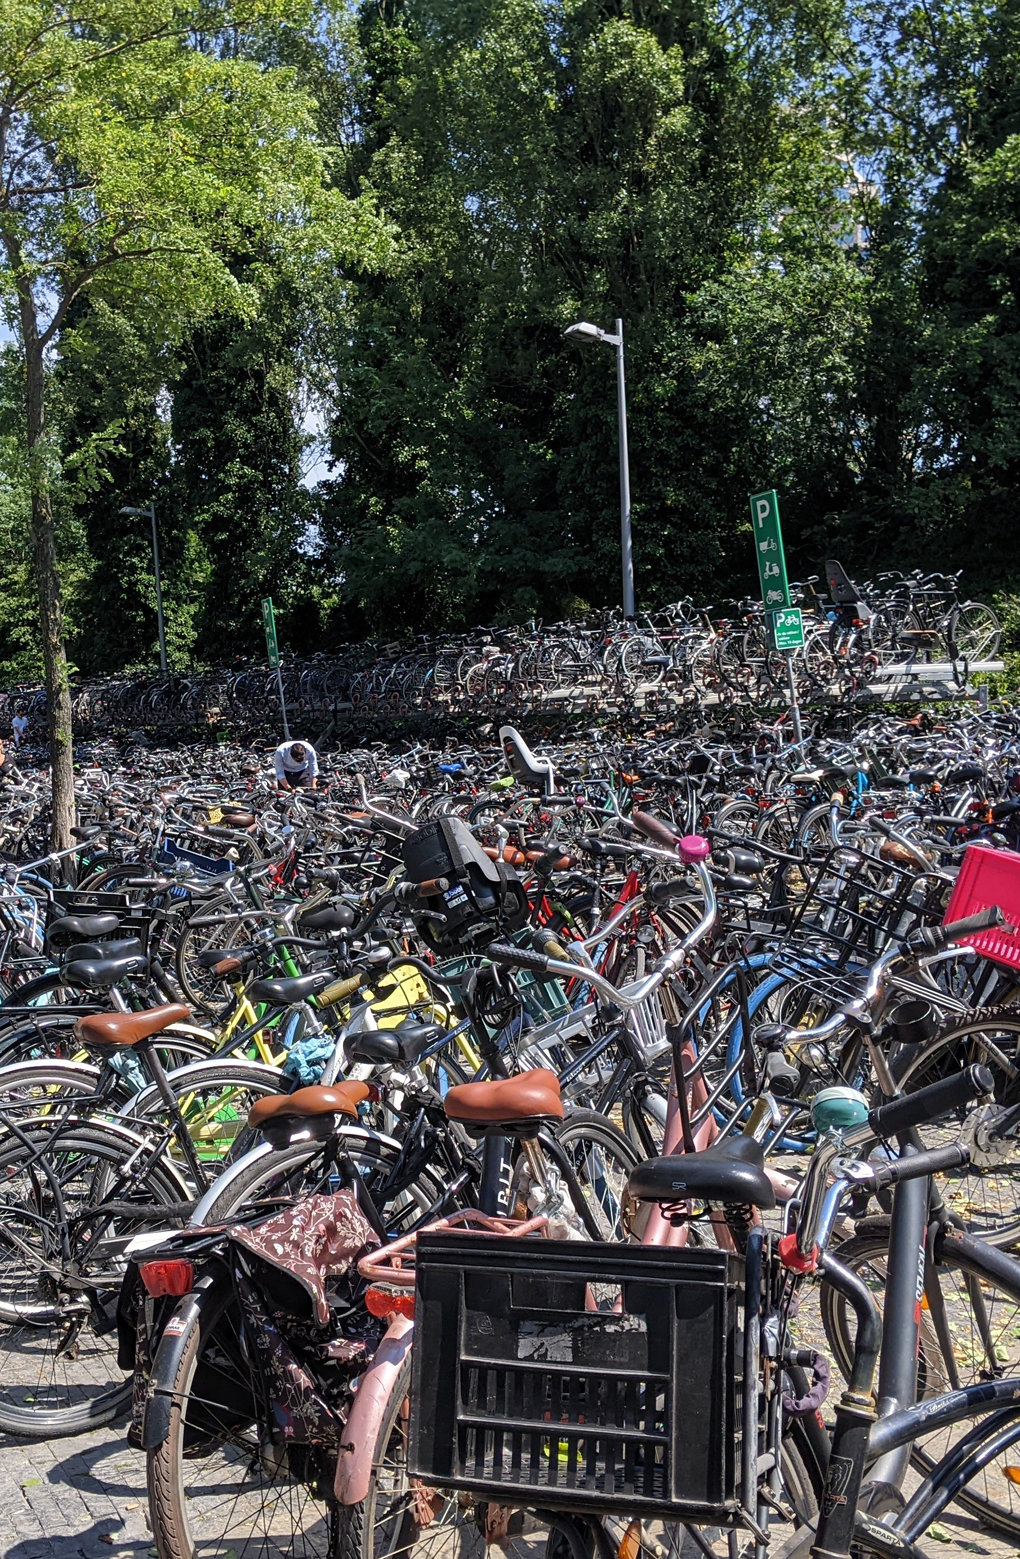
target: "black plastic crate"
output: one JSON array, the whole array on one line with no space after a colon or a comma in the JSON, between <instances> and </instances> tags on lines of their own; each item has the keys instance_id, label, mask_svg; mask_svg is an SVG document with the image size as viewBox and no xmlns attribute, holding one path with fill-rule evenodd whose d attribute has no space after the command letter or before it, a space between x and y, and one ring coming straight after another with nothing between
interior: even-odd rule
<instances>
[{"instance_id":1,"label":"black plastic crate","mask_svg":"<svg viewBox=\"0 0 1020 1559\"><path fill-rule=\"evenodd\" d=\"M742 1353L738 1343L744 1279L744 1258L714 1248L677 1250L442 1233L419 1235L412 1387L410 1471L428 1484L472 1491L500 1503L724 1521L736 1515L741 1446Z\"/></svg>"}]
</instances>

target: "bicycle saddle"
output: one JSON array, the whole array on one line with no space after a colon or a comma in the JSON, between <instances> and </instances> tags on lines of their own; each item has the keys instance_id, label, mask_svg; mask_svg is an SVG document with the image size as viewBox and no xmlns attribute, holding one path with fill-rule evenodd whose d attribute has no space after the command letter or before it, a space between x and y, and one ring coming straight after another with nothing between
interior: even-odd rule
<instances>
[{"instance_id":1,"label":"bicycle saddle","mask_svg":"<svg viewBox=\"0 0 1020 1559\"><path fill-rule=\"evenodd\" d=\"M64 941L71 942L82 941L111 935L119 929L120 919L115 913L100 913L82 916L72 915L64 916L52 922L46 933L47 944L58 944Z\"/></svg>"},{"instance_id":2,"label":"bicycle saddle","mask_svg":"<svg viewBox=\"0 0 1020 1559\"><path fill-rule=\"evenodd\" d=\"M371 1091L367 1084L357 1081L347 1081L328 1086L315 1085L297 1089L292 1094L270 1095L256 1101L247 1118L247 1124L254 1129L260 1129L270 1122L283 1119L312 1118L340 1114L356 1117L358 1104L369 1097Z\"/></svg>"},{"instance_id":3,"label":"bicycle saddle","mask_svg":"<svg viewBox=\"0 0 1020 1559\"><path fill-rule=\"evenodd\" d=\"M307 912L299 916L297 923L302 928L325 931L346 931L353 928L358 918L350 906L344 905L339 907L327 905Z\"/></svg>"},{"instance_id":4,"label":"bicycle saddle","mask_svg":"<svg viewBox=\"0 0 1020 1559\"><path fill-rule=\"evenodd\" d=\"M535 1136L541 1122L564 1118L558 1076L549 1069L538 1068L514 1077L484 1082L471 1082L456 1086L448 1091L444 1102L447 1117L475 1129L475 1134L483 1134L486 1128L494 1126L509 1135Z\"/></svg>"},{"instance_id":5,"label":"bicycle saddle","mask_svg":"<svg viewBox=\"0 0 1020 1559\"><path fill-rule=\"evenodd\" d=\"M111 1044L123 1046L132 1046L161 1032L173 1023L191 1018L191 1009L181 1003L172 1003L139 1012L110 1012L91 1014L81 1017L74 1026L74 1035L80 1042L94 1045Z\"/></svg>"},{"instance_id":6,"label":"bicycle saddle","mask_svg":"<svg viewBox=\"0 0 1020 1559\"><path fill-rule=\"evenodd\" d=\"M130 956L145 957L145 948L143 943L138 937L126 937L103 942L81 942L68 947L64 955L66 962L86 960L102 960Z\"/></svg>"},{"instance_id":7,"label":"bicycle saddle","mask_svg":"<svg viewBox=\"0 0 1020 1559\"><path fill-rule=\"evenodd\" d=\"M260 1002L272 1006L288 1006L304 1001L334 982L336 978L335 972L328 970L322 970L296 977L280 978L265 978L254 981L248 990L248 996L254 1002Z\"/></svg>"},{"instance_id":8,"label":"bicycle saddle","mask_svg":"<svg viewBox=\"0 0 1020 1559\"><path fill-rule=\"evenodd\" d=\"M628 1192L635 1200L668 1203L694 1198L713 1203L749 1205L769 1210L775 1206L775 1191L764 1171L763 1147L751 1137L738 1136L725 1139L700 1152L649 1159L632 1170L628 1179Z\"/></svg>"},{"instance_id":9,"label":"bicycle saddle","mask_svg":"<svg viewBox=\"0 0 1020 1559\"><path fill-rule=\"evenodd\" d=\"M443 1035L445 1031L440 1024L419 1022L413 1019L402 1022L397 1028L358 1032L348 1036L347 1049L351 1061L392 1065L397 1064L412 1065L426 1049Z\"/></svg>"},{"instance_id":10,"label":"bicycle saddle","mask_svg":"<svg viewBox=\"0 0 1020 1559\"><path fill-rule=\"evenodd\" d=\"M117 957L107 957L76 959L64 965L63 973L68 983L90 990L107 990L124 978L148 974L148 960L143 956L131 953Z\"/></svg>"},{"instance_id":11,"label":"bicycle saddle","mask_svg":"<svg viewBox=\"0 0 1020 1559\"><path fill-rule=\"evenodd\" d=\"M249 968L255 963L257 955L250 947L233 948L207 949L191 956L199 967L215 973L222 978L234 975Z\"/></svg>"}]
</instances>

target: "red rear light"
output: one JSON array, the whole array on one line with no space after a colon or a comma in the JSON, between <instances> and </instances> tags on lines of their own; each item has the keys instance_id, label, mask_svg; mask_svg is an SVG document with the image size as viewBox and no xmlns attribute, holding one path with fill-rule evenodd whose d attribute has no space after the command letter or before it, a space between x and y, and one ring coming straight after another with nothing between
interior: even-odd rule
<instances>
[{"instance_id":1,"label":"red rear light","mask_svg":"<svg viewBox=\"0 0 1020 1559\"><path fill-rule=\"evenodd\" d=\"M190 1259L178 1258L152 1261L141 1264L139 1270L144 1285L150 1297L157 1298L170 1296L179 1297L188 1293L193 1289L194 1265Z\"/></svg>"},{"instance_id":2,"label":"red rear light","mask_svg":"<svg viewBox=\"0 0 1020 1559\"><path fill-rule=\"evenodd\" d=\"M365 1296L365 1304L370 1313L380 1318L385 1318L394 1312L413 1320L415 1299L414 1293L410 1291L371 1286L367 1290Z\"/></svg>"}]
</instances>

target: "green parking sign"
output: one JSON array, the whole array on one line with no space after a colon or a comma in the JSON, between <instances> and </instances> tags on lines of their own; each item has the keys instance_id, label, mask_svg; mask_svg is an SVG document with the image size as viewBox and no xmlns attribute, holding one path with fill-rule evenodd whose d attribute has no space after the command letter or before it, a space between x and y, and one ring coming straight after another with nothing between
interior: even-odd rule
<instances>
[{"instance_id":1,"label":"green parking sign","mask_svg":"<svg viewBox=\"0 0 1020 1559\"><path fill-rule=\"evenodd\" d=\"M802 613L799 608L792 607L770 614L770 634L774 649L782 651L800 649L804 643L804 635Z\"/></svg>"},{"instance_id":2,"label":"green parking sign","mask_svg":"<svg viewBox=\"0 0 1020 1559\"><path fill-rule=\"evenodd\" d=\"M754 542L763 602L768 611L790 608L790 601L776 490L770 490L750 496Z\"/></svg>"},{"instance_id":3,"label":"green parking sign","mask_svg":"<svg viewBox=\"0 0 1020 1559\"><path fill-rule=\"evenodd\" d=\"M267 656L270 667L276 669L280 667L280 659L276 634L274 610L271 598L264 598L261 603L267 648Z\"/></svg>"}]
</instances>

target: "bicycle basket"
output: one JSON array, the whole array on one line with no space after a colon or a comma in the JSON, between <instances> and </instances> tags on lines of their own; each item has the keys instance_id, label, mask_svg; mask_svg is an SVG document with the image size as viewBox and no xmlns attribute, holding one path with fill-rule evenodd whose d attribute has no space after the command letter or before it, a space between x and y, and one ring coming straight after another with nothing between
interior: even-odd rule
<instances>
[{"instance_id":1,"label":"bicycle basket","mask_svg":"<svg viewBox=\"0 0 1020 1559\"><path fill-rule=\"evenodd\" d=\"M732 1253L708 1249L657 1249L440 1233L418 1237L409 1470L429 1484L460 1489L513 1505L612 1511L722 1521L738 1517L736 1489L741 1447L742 1359L737 1340L745 1261Z\"/></svg>"},{"instance_id":2,"label":"bicycle basket","mask_svg":"<svg viewBox=\"0 0 1020 1559\"><path fill-rule=\"evenodd\" d=\"M976 949L990 960L1020 970L1020 854L976 844L968 847L942 923L948 924L997 905L1010 923L1002 928L990 930L962 938L962 944Z\"/></svg>"},{"instance_id":3,"label":"bicycle basket","mask_svg":"<svg viewBox=\"0 0 1020 1559\"><path fill-rule=\"evenodd\" d=\"M183 862L205 875L211 876L228 875L235 869L235 862L227 858L217 858L186 849L176 844L174 840L165 836L155 859L157 866L171 868L179 862Z\"/></svg>"},{"instance_id":4,"label":"bicycle basket","mask_svg":"<svg viewBox=\"0 0 1020 1559\"><path fill-rule=\"evenodd\" d=\"M937 891L922 872L900 869L850 846L837 846L809 865L792 869L796 892L789 930L784 940L825 948L825 956L838 966L848 961L872 962L892 940L903 938L917 926L937 923L941 907L933 903ZM792 871L786 868L786 878L789 885Z\"/></svg>"}]
</instances>

